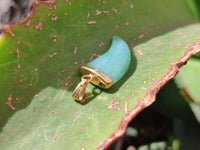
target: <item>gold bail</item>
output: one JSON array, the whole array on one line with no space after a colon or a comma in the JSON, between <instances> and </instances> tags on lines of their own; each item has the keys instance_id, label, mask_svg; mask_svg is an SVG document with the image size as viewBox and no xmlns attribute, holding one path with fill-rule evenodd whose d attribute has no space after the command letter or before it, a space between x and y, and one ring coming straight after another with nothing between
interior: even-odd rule
<instances>
[{"instance_id":1,"label":"gold bail","mask_svg":"<svg viewBox=\"0 0 200 150\"><path fill-rule=\"evenodd\" d=\"M93 77L90 73L89 75L85 75L81 77L81 83L80 81L73 92L72 97L78 101L82 101L86 90L87 88L88 83L92 80Z\"/></svg>"}]
</instances>

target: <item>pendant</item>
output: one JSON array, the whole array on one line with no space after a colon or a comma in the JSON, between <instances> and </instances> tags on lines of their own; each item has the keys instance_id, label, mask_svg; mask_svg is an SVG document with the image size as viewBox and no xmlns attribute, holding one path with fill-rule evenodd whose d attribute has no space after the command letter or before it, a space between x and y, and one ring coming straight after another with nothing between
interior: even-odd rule
<instances>
[{"instance_id":1,"label":"pendant","mask_svg":"<svg viewBox=\"0 0 200 150\"><path fill-rule=\"evenodd\" d=\"M73 92L72 96L75 100L80 101L84 100L84 96L87 86L89 82L93 83L93 84L105 89L109 88L117 82L125 75L129 68L131 60L131 57L129 48L125 41L124 41L120 38L116 36L113 36L112 44L108 51L99 57L87 64L83 65L79 68L79 70L83 76L82 75L81 81L77 86Z\"/></svg>"}]
</instances>

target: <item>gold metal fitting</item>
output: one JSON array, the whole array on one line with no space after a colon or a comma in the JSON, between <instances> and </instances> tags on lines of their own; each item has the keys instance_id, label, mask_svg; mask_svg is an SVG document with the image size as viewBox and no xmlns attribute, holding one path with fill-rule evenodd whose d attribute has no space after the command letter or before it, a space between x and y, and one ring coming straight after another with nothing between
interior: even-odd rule
<instances>
[{"instance_id":1,"label":"gold metal fitting","mask_svg":"<svg viewBox=\"0 0 200 150\"><path fill-rule=\"evenodd\" d=\"M95 68L92 67L88 65L84 65L79 68L79 69L82 75L81 81L77 86L73 92L72 96L75 100L80 101L84 100L84 96L88 83L90 82L102 88L108 88L112 86L113 84L112 80L106 75L100 71Z\"/></svg>"}]
</instances>

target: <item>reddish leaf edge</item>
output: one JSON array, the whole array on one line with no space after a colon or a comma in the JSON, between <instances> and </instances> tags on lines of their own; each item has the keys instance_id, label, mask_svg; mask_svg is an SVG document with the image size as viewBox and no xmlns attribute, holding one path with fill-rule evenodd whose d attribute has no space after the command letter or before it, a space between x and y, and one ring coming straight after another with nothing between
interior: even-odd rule
<instances>
[{"instance_id":1,"label":"reddish leaf edge","mask_svg":"<svg viewBox=\"0 0 200 150\"><path fill-rule=\"evenodd\" d=\"M129 122L135 118L142 110L154 103L156 99L156 95L163 86L177 75L181 67L186 64L187 61L193 56L197 53L200 52L200 39L198 39L181 57L177 62L173 62L169 64L169 70L153 87L148 90L144 98L140 101L138 103L135 107L124 116L121 122L115 132L110 135L101 145L96 148L96 150L102 150L106 149L114 142L122 136L125 132Z\"/></svg>"},{"instance_id":2,"label":"reddish leaf edge","mask_svg":"<svg viewBox=\"0 0 200 150\"><path fill-rule=\"evenodd\" d=\"M15 35L12 30L13 27L24 24L28 23L30 19L34 16L34 13L41 4L50 5L52 5L56 3L58 1L56 0L50 0L46 1L34 0L34 2L32 10L30 12L25 18L14 24L6 25L2 25L2 33L0 35L0 41L6 33L8 33L12 36L14 37Z\"/></svg>"}]
</instances>

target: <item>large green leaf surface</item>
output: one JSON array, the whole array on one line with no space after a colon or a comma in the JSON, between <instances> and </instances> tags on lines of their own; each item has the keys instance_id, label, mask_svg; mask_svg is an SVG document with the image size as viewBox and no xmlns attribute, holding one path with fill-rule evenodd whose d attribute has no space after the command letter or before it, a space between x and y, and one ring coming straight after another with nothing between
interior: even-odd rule
<instances>
[{"instance_id":1,"label":"large green leaf surface","mask_svg":"<svg viewBox=\"0 0 200 150\"><path fill-rule=\"evenodd\" d=\"M151 38L181 26L193 23L194 19L183 1L179 0L174 5L174 1L137 1L133 3L131 0L117 2L113 1L63 1L59 0L54 4L38 4L34 6L34 12L31 17L24 22L11 28L8 26L3 28L7 33L2 35L0 41L0 75L1 79L0 86L0 107L1 113L0 117L1 127L5 124L6 120L9 119L2 131L0 138L0 149L94 149L101 145L101 148L105 148L115 139L123 133L128 122L139 112L153 102L156 92L172 77L178 72L169 69L169 66L171 66L180 59L183 54L189 57L198 51L187 53L186 52L195 42L199 38L200 30L200 24L195 24L179 29L162 36L153 39L143 44L141 43ZM92 58L104 53L109 48L111 41L113 35L117 35L124 39L129 45L131 50L132 58L130 69L124 78L109 90L102 90L90 84L88 92L91 94L87 102L83 104L78 103L71 98L72 91L81 78L77 68L82 64L89 62ZM172 76L168 76L164 81L163 76L172 71ZM12 110L20 110L10 117L15 111ZM149 99L145 98L145 95L150 95ZM154 92L148 92L154 87ZM186 59L179 63L185 63ZM139 46L133 48L134 44ZM124 130L119 130L121 126ZM181 8L177 10L177 6Z\"/></svg>"}]
</instances>

